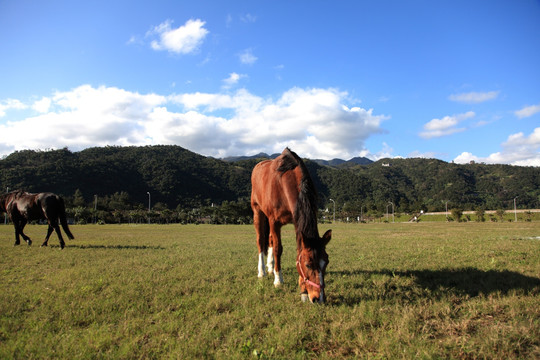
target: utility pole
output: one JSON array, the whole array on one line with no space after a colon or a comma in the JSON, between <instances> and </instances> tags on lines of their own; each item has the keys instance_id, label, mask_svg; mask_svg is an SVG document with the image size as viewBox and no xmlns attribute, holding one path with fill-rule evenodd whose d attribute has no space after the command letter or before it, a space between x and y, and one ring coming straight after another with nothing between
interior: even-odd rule
<instances>
[{"instance_id":1,"label":"utility pole","mask_svg":"<svg viewBox=\"0 0 540 360\"><path fill-rule=\"evenodd\" d=\"M147 192L148 196L148 224L150 224L150 219L151 203L151 196L150 192Z\"/></svg>"},{"instance_id":2,"label":"utility pole","mask_svg":"<svg viewBox=\"0 0 540 360\"><path fill-rule=\"evenodd\" d=\"M517 214L516 199L519 197L516 197L513 199L514 203L514 208L515 218L515 222L517 222Z\"/></svg>"},{"instance_id":3,"label":"utility pole","mask_svg":"<svg viewBox=\"0 0 540 360\"><path fill-rule=\"evenodd\" d=\"M7 224L7 212L6 210L5 217L5 224ZM9 187L6 188L6 193L9 193Z\"/></svg>"},{"instance_id":4,"label":"utility pole","mask_svg":"<svg viewBox=\"0 0 540 360\"><path fill-rule=\"evenodd\" d=\"M328 199L333 202L333 223L335 223L335 201L332 199Z\"/></svg>"}]
</instances>

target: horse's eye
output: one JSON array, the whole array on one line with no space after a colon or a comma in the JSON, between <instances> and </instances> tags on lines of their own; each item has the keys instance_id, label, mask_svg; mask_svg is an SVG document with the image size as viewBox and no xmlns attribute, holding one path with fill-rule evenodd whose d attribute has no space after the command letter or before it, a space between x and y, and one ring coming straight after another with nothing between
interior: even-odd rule
<instances>
[{"instance_id":1,"label":"horse's eye","mask_svg":"<svg viewBox=\"0 0 540 360\"><path fill-rule=\"evenodd\" d=\"M310 270L313 270L313 268L311 264L307 263L306 264L306 268Z\"/></svg>"}]
</instances>

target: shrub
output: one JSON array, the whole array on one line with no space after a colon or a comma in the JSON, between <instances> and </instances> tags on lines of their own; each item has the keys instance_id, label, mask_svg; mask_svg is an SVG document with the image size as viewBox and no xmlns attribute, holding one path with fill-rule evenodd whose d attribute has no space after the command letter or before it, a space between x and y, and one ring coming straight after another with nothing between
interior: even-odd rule
<instances>
[{"instance_id":1,"label":"shrub","mask_svg":"<svg viewBox=\"0 0 540 360\"><path fill-rule=\"evenodd\" d=\"M461 218L463 214L463 210L456 208L455 208L451 210L452 217L458 222L461 222Z\"/></svg>"}]
</instances>

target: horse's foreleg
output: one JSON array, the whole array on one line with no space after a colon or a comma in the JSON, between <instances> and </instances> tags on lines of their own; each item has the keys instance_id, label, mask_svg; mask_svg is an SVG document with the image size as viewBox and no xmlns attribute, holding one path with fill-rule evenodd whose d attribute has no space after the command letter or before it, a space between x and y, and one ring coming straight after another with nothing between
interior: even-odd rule
<instances>
[{"instance_id":1,"label":"horse's foreleg","mask_svg":"<svg viewBox=\"0 0 540 360\"><path fill-rule=\"evenodd\" d=\"M263 252L259 252L258 259L258 277L261 278L267 275L266 274L266 273L264 265L264 256Z\"/></svg>"},{"instance_id":2,"label":"horse's foreleg","mask_svg":"<svg viewBox=\"0 0 540 360\"><path fill-rule=\"evenodd\" d=\"M282 247L280 229L281 231L281 225L276 223L270 224L270 243L272 251L271 253L272 255L274 278L274 286L277 287L283 284L283 277L281 269L281 257L283 249ZM270 249L269 251L269 258L270 256Z\"/></svg>"},{"instance_id":3,"label":"horse's foreleg","mask_svg":"<svg viewBox=\"0 0 540 360\"><path fill-rule=\"evenodd\" d=\"M16 224L15 227L15 239L14 246L16 246L20 245L20 237L19 232Z\"/></svg>"},{"instance_id":4,"label":"horse's foreleg","mask_svg":"<svg viewBox=\"0 0 540 360\"><path fill-rule=\"evenodd\" d=\"M25 234L24 234L23 230L27 222L25 219L19 220L21 219L19 219L12 221L14 222L15 230L15 235L16 239L14 244L15 246L20 244L20 235L26 241L28 245L31 245L32 243L31 239Z\"/></svg>"}]
</instances>

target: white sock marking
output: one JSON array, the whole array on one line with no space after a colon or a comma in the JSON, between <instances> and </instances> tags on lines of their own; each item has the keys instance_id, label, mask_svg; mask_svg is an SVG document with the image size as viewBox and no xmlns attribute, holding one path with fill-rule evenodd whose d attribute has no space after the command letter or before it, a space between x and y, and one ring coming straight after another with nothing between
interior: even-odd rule
<instances>
[{"instance_id":1,"label":"white sock marking","mask_svg":"<svg viewBox=\"0 0 540 360\"><path fill-rule=\"evenodd\" d=\"M269 274L272 274L274 271L274 258L273 249L271 246L268 250L267 265L267 270Z\"/></svg>"},{"instance_id":2,"label":"white sock marking","mask_svg":"<svg viewBox=\"0 0 540 360\"><path fill-rule=\"evenodd\" d=\"M275 279L274 282L274 286L277 287L283 284L283 278L281 270L278 273L274 272Z\"/></svg>"},{"instance_id":3,"label":"white sock marking","mask_svg":"<svg viewBox=\"0 0 540 360\"><path fill-rule=\"evenodd\" d=\"M264 264L264 256L262 252L260 254L259 252L258 265L258 277L261 278L265 276L266 274Z\"/></svg>"}]
</instances>

